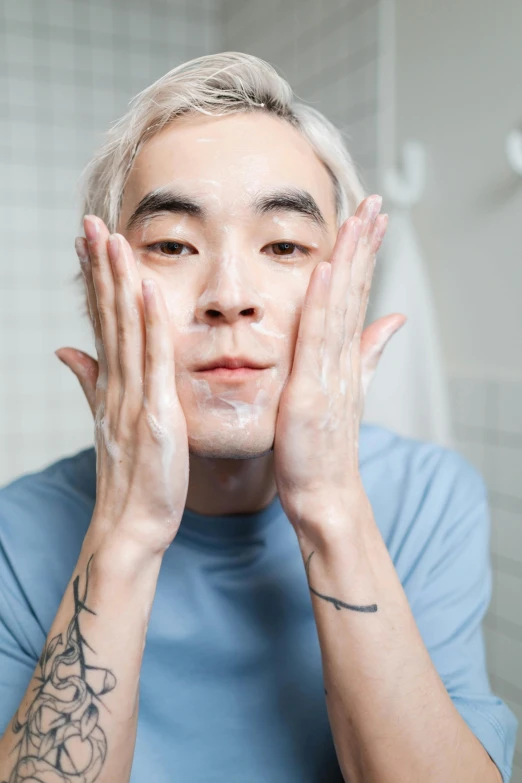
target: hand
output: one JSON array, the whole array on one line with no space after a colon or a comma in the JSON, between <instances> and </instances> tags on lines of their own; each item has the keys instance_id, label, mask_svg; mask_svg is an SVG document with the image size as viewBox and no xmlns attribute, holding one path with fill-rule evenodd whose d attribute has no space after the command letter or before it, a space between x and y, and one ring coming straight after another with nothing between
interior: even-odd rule
<instances>
[{"instance_id":1,"label":"hand","mask_svg":"<svg viewBox=\"0 0 522 783\"><path fill-rule=\"evenodd\" d=\"M79 379L95 420L94 436L95 440L97 483L95 510L91 524L106 531L117 530L118 534L156 553L167 548L177 533L186 501L189 469L188 442L186 422L176 391L174 345L168 313L162 293L152 280L141 281L131 248L122 235L110 235L101 218L89 216L84 219L85 238L77 238L76 247L85 280L98 360L72 348L62 348L55 353Z\"/></svg>"},{"instance_id":2,"label":"hand","mask_svg":"<svg viewBox=\"0 0 522 783\"><path fill-rule=\"evenodd\" d=\"M330 264L321 262L312 273L302 312L291 374L281 397L276 424L274 447L275 475L279 498L287 516L296 529L320 515L327 503L347 501L361 491L358 467L358 433L364 405L364 396L386 343L407 319L403 314L393 314L381 318L363 330L376 255L385 234L388 216L379 214L381 198L374 196L362 201L356 212L340 228Z\"/></svg>"}]
</instances>

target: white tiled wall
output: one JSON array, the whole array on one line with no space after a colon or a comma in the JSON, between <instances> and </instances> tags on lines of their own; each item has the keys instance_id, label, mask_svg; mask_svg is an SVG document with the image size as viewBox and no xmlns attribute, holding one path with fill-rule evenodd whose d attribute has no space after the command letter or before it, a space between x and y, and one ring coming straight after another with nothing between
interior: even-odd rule
<instances>
[{"instance_id":1,"label":"white tiled wall","mask_svg":"<svg viewBox=\"0 0 522 783\"><path fill-rule=\"evenodd\" d=\"M493 690L505 701L517 716L522 727L522 412L522 380L497 380L472 377L454 377L451 382L455 432L457 440L456 447L480 470L488 485L492 517L491 542L493 569L493 596L484 624L484 630L490 679ZM519 735L512 783L522 783L522 743Z\"/></svg>"},{"instance_id":2,"label":"white tiled wall","mask_svg":"<svg viewBox=\"0 0 522 783\"><path fill-rule=\"evenodd\" d=\"M77 180L107 127L122 114L133 95L179 63L219 49L219 8L212 0L58 0L14 0L0 5L0 271L0 484L92 444L92 418L75 376L52 354L56 348L70 344L93 354L87 320L81 318L81 295L71 280L79 267L72 243L79 230L80 203L77 194Z\"/></svg>"}]
</instances>

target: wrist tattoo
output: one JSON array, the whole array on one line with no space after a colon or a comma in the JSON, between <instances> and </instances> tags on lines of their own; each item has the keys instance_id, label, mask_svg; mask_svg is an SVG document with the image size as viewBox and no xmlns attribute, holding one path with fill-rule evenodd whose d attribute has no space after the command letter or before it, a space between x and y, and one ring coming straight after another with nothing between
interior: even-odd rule
<instances>
[{"instance_id":1,"label":"wrist tattoo","mask_svg":"<svg viewBox=\"0 0 522 783\"><path fill-rule=\"evenodd\" d=\"M337 610L344 608L355 611L364 612L377 612L377 605L375 604L359 606L346 603L337 598L321 594L310 585L309 572L311 558L315 551L312 551L308 557L305 565L305 569L309 588L312 593L323 600L333 603Z\"/></svg>"}]
</instances>

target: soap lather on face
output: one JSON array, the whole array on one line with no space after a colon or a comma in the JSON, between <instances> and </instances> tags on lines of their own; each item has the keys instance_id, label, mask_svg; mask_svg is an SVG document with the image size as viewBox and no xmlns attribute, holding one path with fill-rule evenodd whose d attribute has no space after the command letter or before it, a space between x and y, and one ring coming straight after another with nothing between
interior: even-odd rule
<instances>
[{"instance_id":1,"label":"soap lather on face","mask_svg":"<svg viewBox=\"0 0 522 783\"><path fill-rule=\"evenodd\" d=\"M169 126L145 143L135 161L125 189L118 229L130 242L142 277L155 278L165 298L175 339L176 380L178 393L186 418L191 452L199 456L240 459L266 454L272 447L279 399L290 373L302 306L311 273L319 262L329 258L337 233L334 191L331 177L305 138L287 123L267 114L238 114L221 117L192 116ZM243 380L228 380L198 374L200 365L225 355L250 357L267 367ZM147 201L154 208L154 193L160 206L172 197L167 207L133 218Z\"/></svg>"}]
</instances>

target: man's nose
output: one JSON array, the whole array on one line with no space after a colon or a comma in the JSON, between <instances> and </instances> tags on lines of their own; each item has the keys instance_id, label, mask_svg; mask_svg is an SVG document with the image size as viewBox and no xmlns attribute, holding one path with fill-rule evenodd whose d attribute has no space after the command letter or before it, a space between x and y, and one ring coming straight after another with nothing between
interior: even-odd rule
<instances>
[{"instance_id":1,"label":"man's nose","mask_svg":"<svg viewBox=\"0 0 522 783\"><path fill-rule=\"evenodd\" d=\"M243 269L239 269L239 264L231 260L218 266L211 279L208 279L206 287L199 300L196 310L197 319L201 322L213 325L220 323L227 323L232 324L240 319L258 322L262 320L264 313L264 303L257 286L251 274L244 268L247 262L243 259Z\"/></svg>"}]
</instances>

